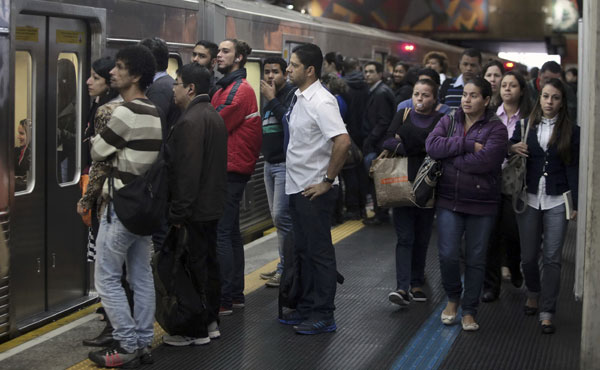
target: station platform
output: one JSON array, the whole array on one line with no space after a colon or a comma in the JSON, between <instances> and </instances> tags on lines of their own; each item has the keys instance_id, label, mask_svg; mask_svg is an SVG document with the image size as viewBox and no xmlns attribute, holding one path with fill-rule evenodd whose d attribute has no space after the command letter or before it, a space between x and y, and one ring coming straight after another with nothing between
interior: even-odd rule
<instances>
[{"instance_id":1,"label":"station platform","mask_svg":"<svg viewBox=\"0 0 600 370\"><path fill-rule=\"evenodd\" d=\"M571 223L563 255L561 290L555 322L558 331L553 335L543 335L536 316L524 316L525 291L503 282L500 299L492 303L481 303L477 320L482 328L476 332L462 332L460 325L444 326L439 318L446 301L440 279L436 233L432 237L428 253L425 290L429 298L427 302L411 302L407 308L399 308L388 301L387 294L395 288L395 234L393 226L365 227L358 221L351 221L332 229L339 272L345 276L345 282L337 288L335 317L338 329L333 333L310 336L295 335L292 327L280 324L277 319L278 289L265 287L258 274L274 269L277 261L277 238L270 234L246 246L246 307L220 319L221 338L204 346L172 347L162 344L163 330L156 324L153 351L154 364L139 367L145 369L473 369L579 369L581 323L581 303L575 302L572 292L574 277L575 243L575 224ZM47 327L0 345L0 369L97 369L87 358L87 353L95 348L81 346L82 339L97 335L103 326L92 306Z\"/></svg>"}]
</instances>

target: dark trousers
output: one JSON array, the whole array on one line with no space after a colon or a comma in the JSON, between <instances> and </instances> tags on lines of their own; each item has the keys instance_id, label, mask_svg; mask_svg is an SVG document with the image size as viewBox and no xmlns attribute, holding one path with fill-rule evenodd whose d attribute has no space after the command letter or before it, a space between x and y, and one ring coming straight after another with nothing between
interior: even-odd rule
<instances>
[{"instance_id":1,"label":"dark trousers","mask_svg":"<svg viewBox=\"0 0 600 370\"><path fill-rule=\"evenodd\" d=\"M302 316L315 320L329 319L333 318L334 302L337 280L335 252L332 242L330 220L338 190L336 185L326 193L311 201L300 193L290 195L290 209L294 229L296 253L300 267L301 293L297 306L297 310Z\"/></svg>"},{"instance_id":2,"label":"dark trousers","mask_svg":"<svg viewBox=\"0 0 600 370\"><path fill-rule=\"evenodd\" d=\"M364 212L366 201L366 197L368 186L368 176L363 165L358 165L352 168L342 170L342 176L345 187L345 199L344 199L347 212Z\"/></svg>"},{"instance_id":3,"label":"dark trousers","mask_svg":"<svg viewBox=\"0 0 600 370\"><path fill-rule=\"evenodd\" d=\"M484 291L490 291L497 295L500 293L501 283L501 266L505 263L513 275L520 275L521 252L518 227L514 211L512 207L512 196L502 195L498 217L496 224L491 236L486 259L486 271L484 283Z\"/></svg>"},{"instance_id":4,"label":"dark trousers","mask_svg":"<svg viewBox=\"0 0 600 370\"><path fill-rule=\"evenodd\" d=\"M397 290L402 290L408 292L409 288L422 287L424 284L424 273L427 251L431 235L434 216L434 209L422 209L415 207L398 207L393 209L393 220L397 236L396 253L396 272Z\"/></svg>"},{"instance_id":5,"label":"dark trousers","mask_svg":"<svg viewBox=\"0 0 600 370\"><path fill-rule=\"evenodd\" d=\"M193 222L188 225L189 229L190 243L189 254L192 277L196 288L201 297L205 297L206 313L206 321L200 332L200 337L204 337L208 336L207 325L214 321L218 321L218 315L220 303L220 289L219 266L217 258L217 228L218 220L213 221L199 222Z\"/></svg>"},{"instance_id":6,"label":"dark trousers","mask_svg":"<svg viewBox=\"0 0 600 370\"><path fill-rule=\"evenodd\" d=\"M243 303L244 299L243 291L244 289L244 271L245 265L243 243L240 230L239 221L240 204L245 188L246 182L238 182L228 181L227 186L227 195L224 207L223 214L218 223L217 230L217 254L220 268L221 286L221 306L228 308L232 308L232 301Z\"/></svg>"}]
</instances>

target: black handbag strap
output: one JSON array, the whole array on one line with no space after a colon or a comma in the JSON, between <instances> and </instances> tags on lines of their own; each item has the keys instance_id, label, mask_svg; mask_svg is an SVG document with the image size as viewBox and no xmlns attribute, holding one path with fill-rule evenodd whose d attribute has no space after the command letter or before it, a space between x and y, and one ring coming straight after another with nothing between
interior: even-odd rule
<instances>
[{"instance_id":1,"label":"black handbag strap","mask_svg":"<svg viewBox=\"0 0 600 370\"><path fill-rule=\"evenodd\" d=\"M447 138L451 137L454 133L455 129L455 119L453 114L451 114L450 117L451 123L449 129L447 133Z\"/></svg>"}]
</instances>

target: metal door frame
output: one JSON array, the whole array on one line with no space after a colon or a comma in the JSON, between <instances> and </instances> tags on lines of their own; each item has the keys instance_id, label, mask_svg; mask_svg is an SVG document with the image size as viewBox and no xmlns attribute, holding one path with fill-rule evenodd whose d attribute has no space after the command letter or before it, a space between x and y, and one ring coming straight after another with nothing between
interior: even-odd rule
<instances>
[{"instance_id":1,"label":"metal door frame","mask_svg":"<svg viewBox=\"0 0 600 370\"><path fill-rule=\"evenodd\" d=\"M16 50L15 44L16 24L17 16L21 14L40 15L38 16L78 19L85 21L89 28L90 47L85 58L92 60L99 58L104 52L106 45L106 9L92 7L36 0L24 0L20 1L11 1L10 22L10 29L11 41L10 50L9 91L14 91L15 56ZM56 316L66 313L64 309L43 314L34 322L28 322L23 328L17 328L17 323L15 319L15 307L10 302L9 296L9 332L12 337L20 330L38 326L50 321ZM15 117L14 106L14 94L9 94L8 106L9 112L9 122L14 122ZM14 125L9 125L8 138L14 137ZM14 208L15 196L10 194L9 209ZM11 176L9 188L14 190L14 180ZM79 305L74 305L66 310L75 310ZM12 152L9 152L9 161L13 161ZM9 249L12 247L9 240Z\"/></svg>"}]
</instances>

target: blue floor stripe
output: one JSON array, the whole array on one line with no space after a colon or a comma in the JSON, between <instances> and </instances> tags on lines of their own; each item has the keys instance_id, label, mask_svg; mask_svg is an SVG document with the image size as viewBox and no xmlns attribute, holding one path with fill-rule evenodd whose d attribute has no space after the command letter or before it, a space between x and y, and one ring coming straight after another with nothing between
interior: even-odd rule
<instances>
[{"instance_id":1,"label":"blue floor stripe","mask_svg":"<svg viewBox=\"0 0 600 370\"><path fill-rule=\"evenodd\" d=\"M441 323L440 319L441 313L446 305L446 302L440 304L415 335L404 349L402 353L393 364L391 370L408 369L437 369L441 364L459 333L461 328L458 320L456 325L447 326ZM461 317L460 310L458 311L457 318Z\"/></svg>"}]
</instances>

